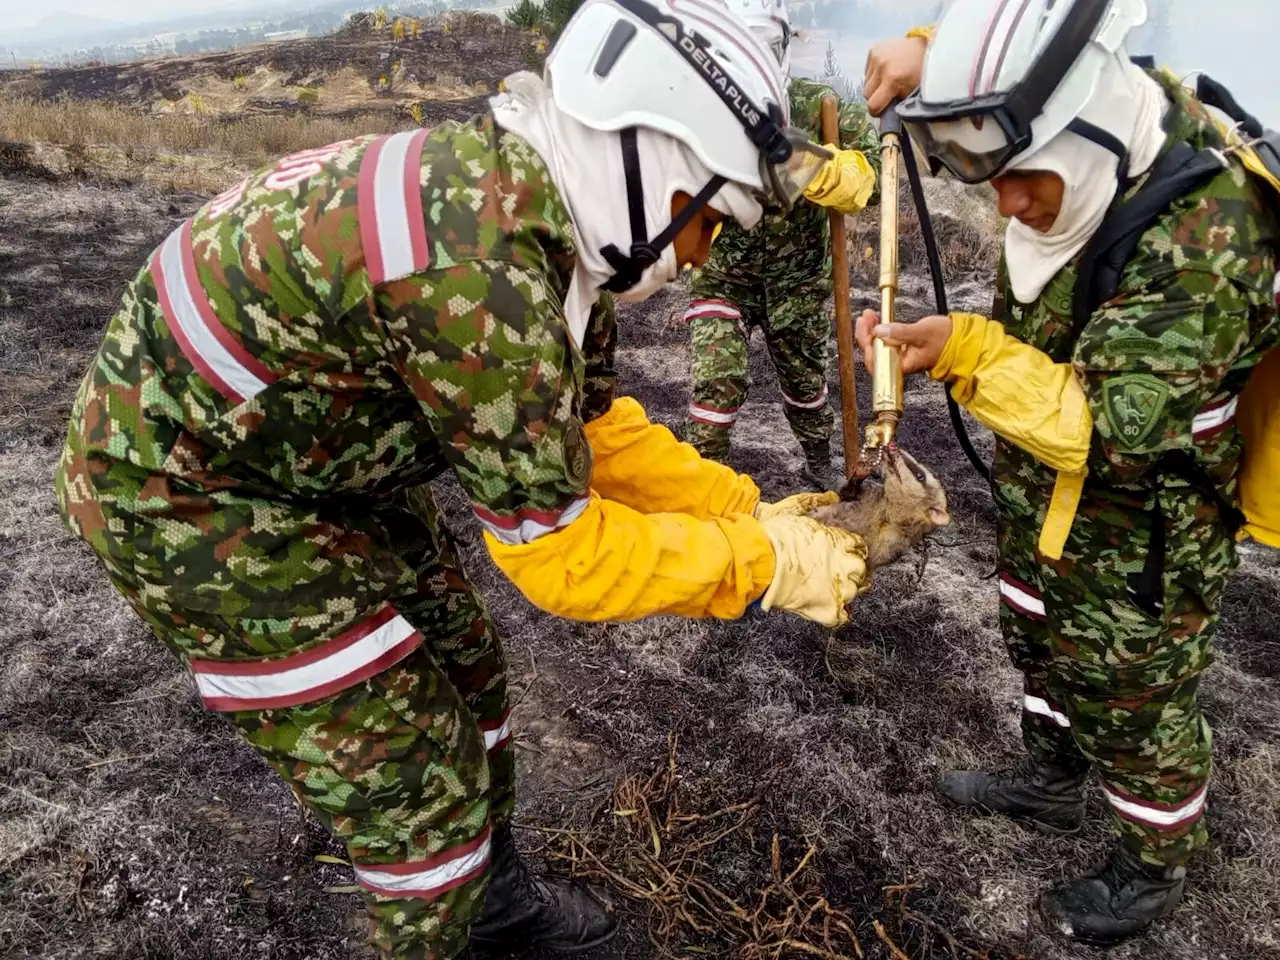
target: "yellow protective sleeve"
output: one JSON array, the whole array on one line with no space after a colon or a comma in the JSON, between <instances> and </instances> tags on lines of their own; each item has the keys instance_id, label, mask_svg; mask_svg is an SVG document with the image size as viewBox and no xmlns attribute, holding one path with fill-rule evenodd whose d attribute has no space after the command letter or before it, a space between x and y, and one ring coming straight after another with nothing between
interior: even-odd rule
<instances>
[{"instance_id":1,"label":"yellow protective sleeve","mask_svg":"<svg viewBox=\"0 0 1280 960\"><path fill-rule=\"evenodd\" d=\"M508 546L485 532L485 543L494 562L534 605L557 616L584 621L620 621L660 614L731 619L740 616L749 604L762 596L774 577L776 564L773 547L760 522L742 513L702 521L683 514L645 514L593 494L586 510L566 527L526 544Z\"/></svg>"},{"instance_id":2,"label":"yellow protective sleeve","mask_svg":"<svg viewBox=\"0 0 1280 960\"><path fill-rule=\"evenodd\" d=\"M906 34L906 38L919 38L923 39L927 42L931 42L936 32L936 27L931 24L926 26L917 26L910 29Z\"/></svg>"},{"instance_id":3,"label":"yellow protective sleeve","mask_svg":"<svg viewBox=\"0 0 1280 960\"><path fill-rule=\"evenodd\" d=\"M680 513L701 519L753 513L760 500L760 491L752 479L716 462L702 458L691 445L678 441L667 427L650 423L641 404L629 397L616 398L607 412L586 424L585 432L593 454L592 488L604 499L628 506L642 513Z\"/></svg>"},{"instance_id":4,"label":"yellow protective sleeve","mask_svg":"<svg viewBox=\"0 0 1280 960\"><path fill-rule=\"evenodd\" d=\"M874 169L861 151L843 149L833 144L826 144L826 149L833 153L833 157L824 164L804 191L805 197L816 204L850 215L858 212L865 207L875 189L876 177Z\"/></svg>"},{"instance_id":5,"label":"yellow protective sleeve","mask_svg":"<svg viewBox=\"0 0 1280 960\"><path fill-rule=\"evenodd\" d=\"M952 333L930 376L951 383L951 395L982 424L1059 472L1040 540L1040 551L1051 558L1060 558L1082 492L1093 427L1086 396L1069 364L1056 364L1047 354L1006 334L1001 324L978 315L954 313Z\"/></svg>"},{"instance_id":6,"label":"yellow protective sleeve","mask_svg":"<svg viewBox=\"0 0 1280 960\"><path fill-rule=\"evenodd\" d=\"M1280 347L1268 352L1251 374L1238 406L1237 425L1245 440L1245 452L1239 483L1241 506L1248 520L1240 533L1271 547L1280 548L1280 443Z\"/></svg>"}]
</instances>

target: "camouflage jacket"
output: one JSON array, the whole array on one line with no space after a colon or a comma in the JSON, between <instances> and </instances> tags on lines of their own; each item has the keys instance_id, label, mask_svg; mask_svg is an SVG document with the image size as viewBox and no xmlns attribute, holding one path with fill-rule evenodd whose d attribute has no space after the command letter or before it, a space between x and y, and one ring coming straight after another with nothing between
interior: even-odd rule
<instances>
[{"instance_id":1,"label":"camouflage jacket","mask_svg":"<svg viewBox=\"0 0 1280 960\"><path fill-rule=\"evenodd\" d=\"M113 580L139 608L265 618L362 607L413 588L414 572L382 544L373 515L379 501L452 467L484 524L504 539L566 523L588 489L591 461L581 424L608 409L612 393L613 314L610 303L595 311L581 350L572 338L561 310L575 256L570 217L541 160L522 138L499 130L488 113L465 124L359 138L291 156L213 199L171 234L128 287L78 395L56 484L65 522L103 557Z\"/></svg>"},{"instance_id":2,"label":"camouflage jacket","mask_svg":"<svg viewBox=\"0 0 1280 960\"><path fill-rule=\"evenodd\" d=\"M994 314L1010 334L1048 353L1056 362L1070 362L1087 398L1095 424L1084 499L1109 502L1114 509L1101 512L1123 526L1132 510L1153 510L1157 490L1180 499L1188 521L1205 499L1169 471L1168 453L1182 451L1190 455L1228 498L1233 497L1243 444L1232 422L1236 399L1261 356L1280 339L1273 288L1280 228L1262 192L1235 162L1203 188L1181 199L1143 237L1124 271L1118 295L1096 311L1077 340L1072 338L1072 300L1077 274L1076 263L1060 270L1034 304L1018 304L1006 282L1000 282ZM998 500L1013 515L1032 524L1049 499L1055 472L1006 442L998 442L995 466ZM1178 87L1166 87L1174 103L1168 124L1170 143L1180 140L1202 149L1222 144L1204 108Z\"/></svg>"},{"instance_id":3,"label":"camouflage jacket","mask_svg":"<svg viewBox=\"0 0 1280 960\"><path fill-rule=\"evenodd\" d=\"M826 208L802 200L788 216L766 216L754 230L748 232L729 222L713 246L710 261L693 276L696 296L699 277L704 275L709 281L748 284L764 283L771 289L786 291L802 286L816 286L821 291L829 291L831 270L828 214ZM879 137L864 104L842 101L839 113L842 148L861 150L879 174ZM833 92L828 86L803 79L792 79L789 86L792 124L806 133L816 142L823 142L820 111L822 98Z\"/></svg>"}]
</instances>

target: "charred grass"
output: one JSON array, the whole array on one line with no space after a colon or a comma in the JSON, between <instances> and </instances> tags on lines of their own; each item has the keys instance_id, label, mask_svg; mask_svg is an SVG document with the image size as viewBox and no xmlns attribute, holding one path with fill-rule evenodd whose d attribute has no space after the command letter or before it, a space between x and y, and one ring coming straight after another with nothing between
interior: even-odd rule
<instances>
[{"instance_id":1,"label":"charred grass","mask_svg":"<svg viewBox=\"0 0 1280 960\"><path fill-rule=\"evenodd\" d=\"M935 798L931 781L946 766L1005 762L1017 755L1017 680L997 637L990 498L955 446L936 387L912 382L902 441L948 484L955 519L922 554L880 572L846 628L833 634L793 618L755 614L727 624L662 619L599 626L558 621L529 606L484 559L459 491L443 482L438 493L506 641L516 687L522 841L535 855L608 886L621 903L624 933L595 958L717 957L1089 958L1095 953L1057 941L1034 918L1034 896L1105 855L1109 842L1103 805L1095 795L1088 828L1075 838L1047 839L999 820L964 817ZM64 533L52 508L51 477L71 396L121 287L171 225L202 197L115 184L0 175L0 956L28 957L321 958L363 955L360 908L345 867L315 858L341 852L220 720L200 710L181 667L142 629L108 587L88 552ZM1249 553L1227 599L1219 663L1203 684L1219 760L1211 793L1213 846L1192 868L1189 895L1177 914L1148 937L1109 954L1121 960L1246 960L1280 955L1280 694L1275 685L1280 568L1273 557ZM678 428L687 399L687 346L676 293L623 313L621 382L658 419ZM753 350L753 393L735 434L736 465L756 476L769 497L795 489L801 459L781 415L780 399L758 341ZM988 268L956 279L955 306L983 309L991 279ZM926 282L916 274L904 282L903 315L928 308ZM856 307L876 300L865 281L855 287Z\"/></svg>"}]
</instances>

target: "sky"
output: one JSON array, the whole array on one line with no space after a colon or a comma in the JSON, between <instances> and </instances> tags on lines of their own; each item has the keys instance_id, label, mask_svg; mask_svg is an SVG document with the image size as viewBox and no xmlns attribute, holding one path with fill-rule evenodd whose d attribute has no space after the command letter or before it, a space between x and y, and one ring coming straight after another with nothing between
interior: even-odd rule
<instances>
[{"instance_id":1,"label":"sky","mask_svg":"<svg viewBox=\"0 0 1280 960\"><path fill-rule=\"evenodd\" d=\"M3 47L3 26L18 28L32 26L54 11L66 13L70 16L85 15L128 23L144 22L172 15L179 9L183 12L196 13L211 11L227 5L214 0L184 0L180 7L171 0L58 0L50 4L35 4L27 0L0 0L0 47Z\"/></svg>"}]
</instances>

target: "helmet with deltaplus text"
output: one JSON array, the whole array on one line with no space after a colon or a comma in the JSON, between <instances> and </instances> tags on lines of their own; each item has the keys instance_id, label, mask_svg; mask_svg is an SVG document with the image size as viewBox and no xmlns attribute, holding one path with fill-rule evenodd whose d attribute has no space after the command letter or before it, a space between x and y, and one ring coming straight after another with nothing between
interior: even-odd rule
<instances>
[{"instance_id":1,"label":"helmet with deltaplus text","mask_svg":"<svg viewBox=\"0 0 1280 960\"><path fill-rule=\"evenodd\" d=\"M757 33L770 49L781 66L784 77L790 73L790 43L793 34L786 0L725 0L727 7Z\"/></svg>"}]
</instances>

